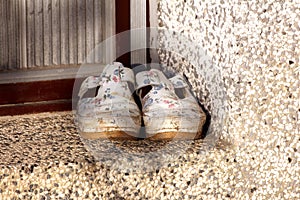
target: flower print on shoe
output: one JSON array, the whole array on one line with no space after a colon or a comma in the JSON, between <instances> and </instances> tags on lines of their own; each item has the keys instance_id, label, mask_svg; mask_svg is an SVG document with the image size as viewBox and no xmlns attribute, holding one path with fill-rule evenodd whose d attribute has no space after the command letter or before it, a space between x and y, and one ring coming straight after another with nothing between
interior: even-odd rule
<instances>
[{"instance_id":1,"label":"flower print on shoe","mask_svg":"<svg viewBox=\"0 0 300 200\"><path fill-rule=\"evenodd\" d=\"M135 86L135 78L132 70L124 67L121 63L116 62L106 66L100 77L88 77L82 84L79 93L80 101L79 99L77 110L77 119L80 133L83 138L88 139L112 138L115 139L136 139L139 133L141 121L141 116L140 111L132 96L132 91L130 89L130 85ZM99 87L97 96L90 98L83 98L84 93L92 87Z\"/></svg>"},{"instance_id":2,"label":"flower print on shoe","mask_svg":"<svg viewBox=\"0 0 300 200\"><path fill-rule=\"evenodd\" d=\"M190 139L197 139L201 137L202 128L206 120L206 116L196 100L190 92L187 84L179 75L169 80L165 76L160 70L152 69L148 71L139 72L136 76L137 86L137 91L142 103L142 113L145 125L147 137L152 140ZM182 90L184 95L182 96L177 95L176 90Z\"/></svg>"}]
</instances>

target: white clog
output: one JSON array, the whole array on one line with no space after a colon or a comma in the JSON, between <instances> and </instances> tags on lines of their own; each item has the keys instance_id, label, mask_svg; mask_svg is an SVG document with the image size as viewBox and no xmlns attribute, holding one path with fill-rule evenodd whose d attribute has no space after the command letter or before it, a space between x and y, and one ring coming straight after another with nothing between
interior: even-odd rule
<instances>
[{"instance_id":1,"label":"white clog","mask_svg":"<svg viewBox=\"0 0 300 200\"><path fill-rule=\"evenodd\" d=\"M138 137L141 121L141 113L132 96L133 88L135 84L134 74L132 70L124 67L121 63L115 62L113 64L107 65L100 76L92 76L87 78L82 84L79 93L79 100L77 110L77 118L79 130L82 137L88 139L108 138L123 139L134 139ZM87 98L83 98L84 95L89 89L99 87L96 97Z\"/></svg>"},{"instance_id":2,"label":"white clog","mask_svg":"<svg viewBox=\"0 0 300 200\"><path fill-rule=\"evenodd\" d=\"M141 72L136 75L137 87L137 91L142 103L142 110L146 131L147 137L154 140L184 139L197 139L201 137L203 125L205 124L206 116L202 109L189 90L189 88L183 77L178 75L168 80L160 70L152 69L149 71L145 71Z\"/></svg>"}]
</instances>

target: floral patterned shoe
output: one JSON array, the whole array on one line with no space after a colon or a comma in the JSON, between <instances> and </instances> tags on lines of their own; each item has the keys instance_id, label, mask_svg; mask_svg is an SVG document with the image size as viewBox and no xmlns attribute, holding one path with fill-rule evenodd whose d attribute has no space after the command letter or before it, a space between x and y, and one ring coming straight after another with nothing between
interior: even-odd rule
<instances>
[{"instance_id":1,"label":"floral patterned shoe","mask_svg":"<svg viewBox=\"0 0 300 200\"><path fill-rule=\"evenodd\" d=\"M77 110L77 119L80 133L83 138L88 139L110 138L115 139L136 139L139 133L141 121L141 116L140 111L133 98L132 94L135 83L134 74L132 70L124 67L121 63L116 62L110 65L107 65L100 76L92 76L87 78L82 84L79 93L79 99ZM94 88L99 87L96 97L83 98L84 94L90 89Z\"/></svg>"},{"instance_id":2,"label":"floral patterned shoe","mask_svg":"<svg viewBox=\"0 0 300 200\"><path fill-rule=\"evenodd\" d=\"M190 92L188 86L183 77L178 75L168 80L162 72L156 69L152 69L148 71L141 72L136 75L137 87L137 92L141 100L142 104L143 117L146 129L146 136L153 140L188 139L197 139L201 137L203 125L205 124L206 119L206 115Z\"/></svg>"}]
</instances>

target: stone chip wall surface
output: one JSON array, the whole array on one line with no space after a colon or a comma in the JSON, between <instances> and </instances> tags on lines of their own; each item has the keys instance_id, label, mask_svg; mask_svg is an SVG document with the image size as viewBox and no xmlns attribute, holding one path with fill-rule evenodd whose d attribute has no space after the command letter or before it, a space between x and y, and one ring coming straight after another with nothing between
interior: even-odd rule
<instances>
[{"instance_id":1,"label":"stone chip wall surface","mask_svg":"<svg viewBox=\"0 0 300 200\"><path fill-rule=\"evenodd\" d=\"M238 149L239 155L245 155L245 162L251 162L246 160L247 155L253 154L252 159L261 158L260 163L255 167L249 169L249 180L253 178L253 182L265 184L267 188L272 188L279 191L284 188L278 184L292 169L298 177L300 173L299 165L300 161L299 154L300 128L300 68L299 64L300 52L300 2L295 0L285 1L246 1L234 0L220 1L214 0L210 1L182 0L174 1L158 0L158 23L160 28L173 31L178 35L174 37L160 36L159 43L161 48L159 52L160 59L166 71L175 71L187 74L196 95L212 114L223 106L213 103L214 98L222 99L219 93L222 89L218 85L221 79L227 99L223 103L226 108L227 116L221 133L213 133L231 142ZM207 56L211 58L213 65L202 66L200 55L195 49L195 45L201 47ZM178 36L191 39L196 44L189 47L178 40ZM283 164L285 159L296 161L290 168ZM215 82L208 78L209 74L214 75L220 75L219 80ZM299 199L299 190L285 189L286 193L296 193ZM163 50L172 45L173 53ZM290 185L299 185L298 181L291 181ZM274 177L278 173L283 177L278 179ZM243 148L252 149L247 154ZM275 192L273 198L279 198L278 193ZM267 181L268 177L275 178L271 181ZM209 88L209 83L216 86ZM215 120L220 120L216 115ZM212 115L212 123L215 123Z\"/></svg>"},{"instance_id":2,"label":"stone chip wall surface","mask_svg":"<svg viewBox=\"0 0 300 200\"><path fill-rule=\"evenodd\" d=\"M161 50L160 58L166 69L188 73L190 82L194 85L194 90L204 105L210 105L209 109L212 113L219 105L210 104L213 98L220 98L213 89L209 91L208 84L217 84L209 80L201 77L208 69L215 71L220 70L228 105L228 119L226 123L224 136L235 142L243 143L245 138L251 138L257 141L260 137L269 138L270 145L283 142L280 138L274 139L274 135L288 136L291 140L299 131L299 107L300 88L299 75L300 69L299 64L300 50L299 46L300 36L300 1L239 1L235 0L221 1L209 1L183 0L173 1L159 0L158 5L158 23L160 28L174 31L179 35L190 39L204 50L215 65L204 69L199 66L193 66L198 74L195 78L195 72L189 73L192 69L182 59ZM174 45L174 37L168 37L161 36L160 45L165 47L171 44ZM187 48L190 53L182 55L196 55L193 59L197 61L197 52L194 51L194 47ZM180 49L183 44L178 43L177 54L181 55Z\"/></svg>"}]
</instances>

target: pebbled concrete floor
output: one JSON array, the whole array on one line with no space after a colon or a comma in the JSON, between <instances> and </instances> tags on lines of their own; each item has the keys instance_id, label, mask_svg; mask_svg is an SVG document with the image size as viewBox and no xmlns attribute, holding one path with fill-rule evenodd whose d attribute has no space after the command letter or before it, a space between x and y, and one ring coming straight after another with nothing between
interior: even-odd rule
<instances>
[{"instance_id":1,"label":"pebbled concrete floor","mask_svg":"<svg viewBox=\"0 0 300 200\"><path fill-rule=\"evenodd\" d=\"M299 175L300 171L299 164L299 135L294 135L292 145L287 146L283 143L276 146L262 145L269 141L266 135L260 140L250 140L239 146L220 140L217 144L206 147L202 141L192 142L177 158L154 170L140 171L123 171L115 167L110 167L103 162L97 162L91 154L85 148L78 134L73 121L73 116L71 112L62 112L60 113L48 113L0 118L0 198L5 199L299 199ZM134 148L133 144L127 144L127 148Z\"/></svg>"}]
</instances>

